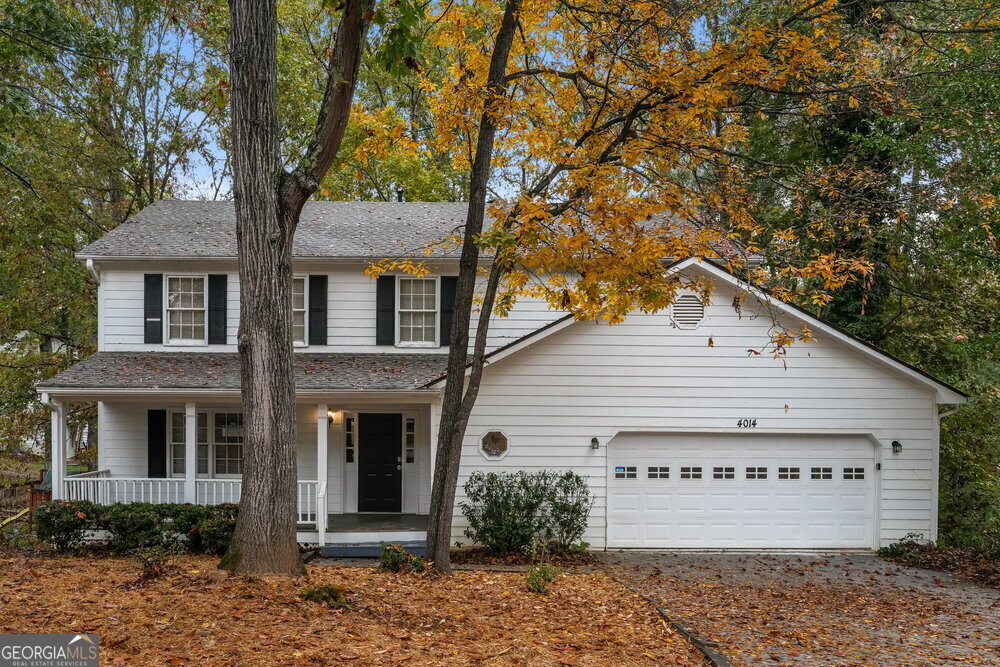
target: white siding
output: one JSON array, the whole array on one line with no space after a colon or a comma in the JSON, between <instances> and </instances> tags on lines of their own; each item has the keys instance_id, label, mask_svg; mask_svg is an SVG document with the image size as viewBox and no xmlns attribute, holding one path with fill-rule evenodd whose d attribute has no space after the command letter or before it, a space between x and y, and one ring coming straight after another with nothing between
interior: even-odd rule
<instances>
[{"instance_id":1,"label":"white siding","mask_svg":"<svg viewBox=\"0 0 1000 667\"><path fill-rule=\"evenodd\" d=\"M131 403L117 403L99 402L98 407L99 442L98 447L98 469L109 469L114 475L120 477L147 477L147 412L148 406Z\"/></svg>"},{"instance_id":2,"label":"white siding","mask_svg":"<svg viewBox=\"0 0 1000 667\"><path fill-rule=\"evenodd\" d=\"M733 291L719 287L700 327L691 331L673 328L667 315L634 315L621 324L576 323L488 366L479 397L468 427L459 491L473 469L573 469L589 478L596 499L586 540L597 547L605 541L605 474L609 441L620 431L736 431L739 418L757 419L756 432L813 433L870 433L881 442L880 541L883 545L913 531L930 536L934 528L931 511L937 450L933 392L830 339L793 345L785 362L747 352L767 345L771 319L744 311L741 319L732 308ZM498 462L489 461L479 453L479 438L489 430L500 428L510 437L510 453ZM464 518L456 511L454 538L463 541ZM905 448L900 456L891 453L891 440L900 440ZM589 447L593 436L600 440L600 450Z\"/></svg>"},{"instance_id":3,"label":"white siding","mask_svg":"<svg viewBox=\"0 0 1000 667\"><path fill-rule=\"evenodd\" d=\"M225 271L217 267L193 267L176 273L224 273L228 274L227 325L227 345L173 346L169 344L144 344L143 273L152 272L169 274L171 269L151 266L148 270L134 269L106 269L102 271L99 301L99 349L109 351L152 351L235 352L239 315L239 282L235 269ZM376 282L362 275L362 269L323 269L309 268L296 273L303 276L307 273L328 275L328 345L300 347L296 351L317 353L332 352L402 352L425 353L439 351L443 353L447 349L403 348L375 345ZM525 335L562 315L549 309L545 303L534 299L525 299L517 305L508 318L494 318L489 345L490 349L504 345Z\"/></svg>"}]
</instances>

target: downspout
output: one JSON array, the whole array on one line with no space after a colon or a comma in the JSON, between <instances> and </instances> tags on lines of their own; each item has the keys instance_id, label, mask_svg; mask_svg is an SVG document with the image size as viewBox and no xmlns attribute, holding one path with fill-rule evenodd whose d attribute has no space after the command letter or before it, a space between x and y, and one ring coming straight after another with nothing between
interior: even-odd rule
<instances>
[{"instance_id":1,"label":"downspout","mask_svg":"<svg viewBox=\"0 0 1000 667\"><path fill-rule=\"evenodd\" d=\"M952 407L942 412L936 412L936 427L934 433L934 437L936 453L934 461L934 473L932 503L932 528L930 537L932 542L936 543L939 536L938 523L940 485L940 455L941 422L943 418L956 414L963 404L951 404ZM932 407L936 410L936 405Z\"/></svg>"},{"instance_id":2,"label":"downspout","mask_svg":"<svg viewBox=\"0 0 1000 667\"><path fill-rule=\"evenodd\" d=\"M63 474L65 467L66 443L66 437L64 413L64 407L61 402L52 400L48 392L42 392L40 399L41 404L49 409L51 413L51 470L52 500L62 500L63 490Z\"/></svg>"},{"instance_id":3,"label":"downspout","mask_svg":"<svg viewBox=\"0 0 1000 667\"><path fill-rule=\"evenodd\" d=\"M937 414L938 425L940 426L940 421L945 418L952 415L956 414L963 405L956 405L949 409ZM964 404L967 405L968 403Z\"/></svg>"},{"instance_id":4,"label":"downspout","mask_svg":"<svg viewBox=\"0 0 1000 667\"><path fill-rule=\"evenodd\" d=\"M88 258L86 261L86 267L88 271L92 276L96 282L99 287L101 283L100 272L96 269L93 258Z\"/></svg>"}]
</instances>

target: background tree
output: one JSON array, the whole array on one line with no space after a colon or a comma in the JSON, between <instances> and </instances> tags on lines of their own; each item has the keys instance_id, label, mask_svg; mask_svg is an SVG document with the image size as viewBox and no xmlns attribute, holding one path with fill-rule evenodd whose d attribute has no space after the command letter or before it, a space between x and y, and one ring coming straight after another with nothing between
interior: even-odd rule
<instances>
[{"instance_id":1,"label":"background tree","mask_svg":"<svg viewBox=\"0 0 1000 667\"><path fill-rule=\"evenodd\" d=\"M194 36L198 16L187 3L104 0L85 4L51 0L29 3L6 2L0 23L0 194L5 202L0 214L0 404L6 418L0 422L0 444L10 448L46 439L49 420L34 391L34 384L94 351L96 285L73 253L156 199L218 193L224 170L212 146L218 128L211 65ZM72 417L77 429L96 418L92 406L75 404Z\"/></svg>"},{"instance_id":2,"label":"background tree","mask_svg":"<svg viewBox=\"0 0 1000 667\"><path fill-rule=\"evenodd\" d=\"M931 52L918 42L901 58L859 22L854 7L822 2L774 6L769 14L748 14L728 3L526 2L516 10L517 32L507 59L504 26L510 4L451 5L438 24L437 45L450 49L454 75L442 86L433 104L440 139L471 168L470 206L464 241L445 399L442 412L427 551L437 567L447 570L452 512L462 441L481 378L486 335L492 313L505 314L520 295L538 296L582 319L622 320L631 310L656 311L668 306L681 286L708 292L710 285L683 285L684 278L663 269L662 259L721 255L732 269L785 298L829 305L836 290L858 283L868 286L882 257L846 243L832 247L814 242L833 233L852 235L872 217L885 215L878 197L884 185L857 187L884 158L875 146L836 172L805 173L799 182L784 183L786 205L795 206L814 191L836 200L872 200L845 220L805 215L797 227L769 236L791 252L773 256L766 270L752 270L729 240L739 240L748 252L760 252L768 229L761 212L770 203L755 194L752 119L770 116L836 115L865 103L880 110L907 104L899 85L908 75L898 65ZM481 250L491 254L468 372L466 357L476 261ZM483 227L483 180L506 195L491 207L492 224ZM792 341L811 335L803 331L778 331L771 347L778 357ZM975 17L950 15L934 24L942 30L963 30ZM867 10L874 16L898 5L882 3ZM489 148L496 133L492 171ZM388 262L372 270L401 267Z\"/></svg>"},{"instance_id":3,"label":"background tree","mask_svg":"<svg viewBox=\"0 0 1000 667\"><path fill-rule=\"evenodd\" d=\"M855 2L847 4L849 22L891 58L898 100L893 105L875 105L864 99L819 113L767 113L748 124L752 146L745 167L752 175L763 229L761 246L771 263L781 266L794 253L845 250L868 261L873 269L866 279L830 295L826 303L799 302L828 320L971 393L977 399L942 424L940 535L945 544L1000 551L1000 441L993 426L999 409L1000 251L994 231L1000 183L1000 145L996 144L1000 83L996 31L1000 13L974 4L886 3ZM786 231L800 229L806 220L831 220L825 232L785 244ZM840 183L836 189L804 186L823 180ZM759 5L747 5L745 16L768 11Z\"/></svg>"}]
</instances>

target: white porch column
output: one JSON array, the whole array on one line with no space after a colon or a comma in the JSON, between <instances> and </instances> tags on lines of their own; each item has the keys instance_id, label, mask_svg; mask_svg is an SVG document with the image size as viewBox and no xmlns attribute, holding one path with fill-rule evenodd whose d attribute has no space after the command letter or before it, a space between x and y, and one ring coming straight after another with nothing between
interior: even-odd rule
<instances>
[{"instance_id":1,"label":"white porch column","mask_svg":"<svg viewBox=\"0 0 1000 667\"><path fill-rule=\"evenodd\" d=\"M328 404L317 404L317 482L316 525L318 533L318 546L324 546L328 518L327 495L328 471L328 438L330 425L327 414Z\"/></svg>"},{"instance_id":2,"label":"white porch column","mask_svg":"<svg viewBox=\"0 0 1000 667\"><path fill-rule=\"evenodd\" d=\"M188 401L185 405L185 469L184 502L191 503L196 503L197 450L197 417L196 404Z\"/></svg>"},{"instance_id":3,"label":"white porch column","mask_svg":"<svg viewBox=\"0 0 1000 667\"><path fill-rule=\"evenodd\" d=\"M440 424L441 406L440 402L436 401L432 401L429 406L430 416L429 422L430 432L430 468L431 484L433 485L436 467L436 459L438 444L438 432Z\"/></svg>"},{"instance_id":4,"label":"white porch column","mask_svg":"<svg viewBox=\"0 0 1000 667\"><path fill-rule=\"evenodd\" d=\"M68 432L66 417L65 405L58 401L51 401L51 472L52 498L56 500L64 498L64 486L63 481L65 477L66 465L66 440Z\"/></svg>"}]
</instances>

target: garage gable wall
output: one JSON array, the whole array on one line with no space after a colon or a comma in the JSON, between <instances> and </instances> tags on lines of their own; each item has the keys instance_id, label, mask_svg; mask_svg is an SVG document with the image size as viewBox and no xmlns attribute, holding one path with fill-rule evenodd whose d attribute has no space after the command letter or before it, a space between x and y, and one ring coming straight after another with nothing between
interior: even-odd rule
<instances>
[{"instance_id":1,"label":"garage gable wall","mask_svg":"<svg viewBox=\"0 0 1000 667\"><path fill-rule=\"evenodd\" d=\"M935 537L937 426L934 392L834 340L819 337L818 341L792 345L784 361L747 352L767 348L773 321L746 302L740 315L731 306L736 293L730 285L718 285L702 322L696 329L676 329L667 313L631 316L622 324L578 322L487 366L480 394L467 431L459 489L473 469L537 470L571 468L589 477L596 500L586 540L596 547L605 544L606 479L608 442L620 432L716 432L872 434L882 446L876 460L881 460L877 518L878 542L885 544L914 531ZM509 452L500 460L489 460L480 453L479 441L486 432L500 428L509 438ZM456 517L455 539L462 539L462 517ZM902 454L892 454L891 441L903 442ZM749 420L757 426L741 430L741 420ZM590 447L594 436L601 442L597 451ZM786 321L786 327L801 328L800 322Z\"/></svg>"}]
</instances>

